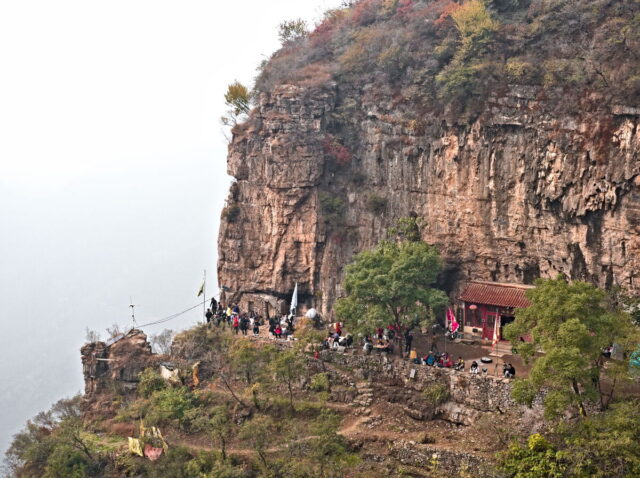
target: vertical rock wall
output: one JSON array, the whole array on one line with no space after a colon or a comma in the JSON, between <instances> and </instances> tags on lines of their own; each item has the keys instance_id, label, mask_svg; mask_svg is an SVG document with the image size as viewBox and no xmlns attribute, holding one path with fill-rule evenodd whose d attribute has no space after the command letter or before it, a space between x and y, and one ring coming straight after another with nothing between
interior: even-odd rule
<instances>
[{"instance_id":1,"label":"vertical rock wall","mask_svg":"<svg viewBox=\"0 0 640 478\"><path fill-rule=\"evenodd\" d=\"M447 263L442 280L448 291L455 291L465 278L527 283L562 272L572 278L590 280L602 286L617 284L639 292L640 240L640 109L624 105L607 105L603 98L593 95L565 108L537 88L514 86L488 99L483 113L472 119L421 111L392 92L365 84L361 89L333 84L319 88L281 86L263 97L247 122L235 128L229 150L228 171L237 181L232 185L219 236L219 283L229 288L228 300L252 301L259 310L267 299L273 304L287 300L296 281L300 283L301 302L328 314L340 290L343 269L355 253L376 244L396 219L413 213L420 218L422 239L439 247ZM338 161L327 146L328 138L342 143L350 152L349 161Z\"/></svg>"}]
</instances>

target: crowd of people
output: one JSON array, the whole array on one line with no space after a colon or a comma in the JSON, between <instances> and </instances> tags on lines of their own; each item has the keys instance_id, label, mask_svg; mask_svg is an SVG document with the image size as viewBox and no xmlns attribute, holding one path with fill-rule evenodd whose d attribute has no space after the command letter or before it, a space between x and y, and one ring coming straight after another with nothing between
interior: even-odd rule
<instances>
[{"instance_id":1,"label":"crowd of people","mask_svg":"<svg viewBox=\"0 0 640 478\"><path fill-rule=\"evenodd\" d=\"M465 361L460 355L455 363L447 352L439 353L431 351L423 357L418 357L414 349L412 350L409 357L415 364L423 364L429 366L444 368L451 368L457 371L466 371L466 365ZM504 363L502 374L504 378L514 378L516 374L516 368L510 363ZM474 374L478 374L481 372L487 375L488 369L484 367L481 370L478 361L474 360L470 363L469 373Z\"/></svg>"},{"instance_id":2,"label":"crowd of people","mask_svg":"<svg viewBox=\"0 0 640 478\"><path fill-rule=\"evenodd\" d=\"M264 318L254 312L242 313L237 303L226 307L212 299L211 306L205 313L208 324L223 325L230 326L235 334L247 335L250 329L256 338L260 333L260 327L268 325L269 337L276 339L291 339L295 331L295 318L293 314ZM404 332L404 352L413 363L440 368L449 368L459 371L466 371L466 362L460 355L455 362L447 352L438 353L436 335L432 335L431 350L422 357L418 356L416 349L412 348L414 336L410 329ZM394 343L399 342L400 332L395 325L391 324L384 328L380 327L376 329L374 334L368 334L363 337L362 344L362 349L365 354L370 354L374 351L385 353L394 353ZM354 345L354 339L352 335L343 333L343 325L339 322L331 324L326 336L321 344L321 348L327 350L346 350ZM515 367L510 363L504 363L502 373L504 378L514 378L516 374ZM473 360L468 370L471 374L487 373L487 368L480 368L478 361Z\"/></svg>"},{"instance_id":3,"label":"crowd of people","mask_svg":"<svg viewBox=\"0 0 640 478\"><path fill-rule=\"evenodd\" d=\"M226 307L212 299L211 305L206 311L205 315L207 324L214 324L219 327L222 326L230 326L235 334L247 336L250 329L254 337L260 336L260 327L268 325L270 338L287 339L292 338L295 330L295 317L291 314L278 317L269 317L265 318L253 311L247 312L241 312L237 303Z\"/></svg>"}]
</instances>

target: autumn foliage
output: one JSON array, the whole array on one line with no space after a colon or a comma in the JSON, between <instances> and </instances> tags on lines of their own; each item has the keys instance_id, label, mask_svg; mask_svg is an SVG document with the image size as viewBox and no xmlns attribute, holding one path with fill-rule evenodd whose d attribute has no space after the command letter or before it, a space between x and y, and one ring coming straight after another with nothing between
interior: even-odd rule
<instances>
[{"instance_id":1,"label":"autumn foliage","mask_svg":"<svg viewBox=\"0 0 640 478\"><path fill-rule=\"evenodd\" d=\"M339 166L344 166L350 163L352 159L352 154L350 150L339 142L333 135L327 134L323 140L323 147L324 153L335 161Z\"/></svg>"}]
</instances>

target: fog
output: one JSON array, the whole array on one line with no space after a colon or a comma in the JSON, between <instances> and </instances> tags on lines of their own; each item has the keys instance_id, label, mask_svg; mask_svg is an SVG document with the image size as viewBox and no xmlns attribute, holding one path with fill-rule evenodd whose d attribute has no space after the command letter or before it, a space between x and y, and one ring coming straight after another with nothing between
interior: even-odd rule
<instances>
[{"instance_id":1,"label":"fog","mask_svg":"<svg viewBox=\"0 0 640 478\"><path fill-rule=\"evenodd\" d=\"M115 323L123 327L131 326L129 302L132 296L140 324L195 306L204 268L208 272L207 295L218 291L215 277L217 228L230 180L226 173L226 143L218 120L225 110L223 96L227 85L236 79L250 84L260 61L278 47L277 26L282 20L301 17L313 22L326 9L341 3L337 0L301 2L297 0L228 2L196 1L177 2L116 0L109 2L27 0L0 3L0 214L0 453L29 417L83 388L79 351L88 328L107 336L105 328ZM166 327L177 331L202 319L200 308L147 332L156 333Z\"/></svg>"}]
</instances>

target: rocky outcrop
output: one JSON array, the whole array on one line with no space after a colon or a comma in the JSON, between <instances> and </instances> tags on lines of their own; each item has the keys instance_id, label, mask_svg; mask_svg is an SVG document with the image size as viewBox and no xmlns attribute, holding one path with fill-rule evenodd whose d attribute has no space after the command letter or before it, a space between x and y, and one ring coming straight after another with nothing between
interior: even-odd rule
<instances>
[{"instance_id":1,"label":"rocky outcrop","mask_svg":"<svg viewBox=\"0 0 640 478\"><path fill-rule=\"evenodd\" d=\"M138 374L148 367L157 365L162 357L152 354L152 349L147 340L147 336L140 330L133 329L127 333L113 339L108 342L96 342L85 344L81 349L81 355L85 385L85 398L91 402L96 396L105 392L109 394L115 391L123 393L134 391L139 380Z\"/></svg>"},{"instance_id":2,"label":"rocky outcrop","mask_svg":"<svg viewBox=\"0 0 640 478\"><path fill-rule=\"evenodd\" d=\"M639 292L640 242L640 112L632 105L609 105L596 93L565 110L541 88L514 86L487 99L485 110L474 118L420 112L402 98L402 91L386 91L367 85L357 88L330 83L323 87L278 86L271 94L263 94L248 121L236 128L229 148L228 169L234 179L219 236L219 282L231 289L227 297L261 309L266 301L286 300L298 281L302 303L328 313L339 294L342 272L354 254L377 243L397 218L410 215L420 218L422 239L439 247L447 265L441 282L450 291L456 291L463 279L479 279L523 283L562 272L574 279L590 280L602 286L617 284ZM338 143L343 151L331 150Z\"/></svg>"}]
</instances>

